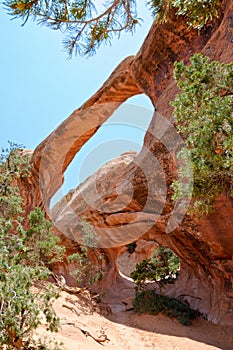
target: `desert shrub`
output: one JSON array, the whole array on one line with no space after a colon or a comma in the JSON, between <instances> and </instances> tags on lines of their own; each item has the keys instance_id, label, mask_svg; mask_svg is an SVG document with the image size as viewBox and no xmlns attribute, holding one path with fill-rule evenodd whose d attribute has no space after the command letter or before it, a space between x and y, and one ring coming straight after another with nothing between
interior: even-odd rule
<instances>
[{"instance_id":1,"label":"desert shrub","mask_svg":"<svg viewBox=\"0 0 233 350\"><path fill-rule=\"evenodd\" d=\"M44 321L48 330L53 331L58 331L59 320L53 308L53 302L59 295L59 290L52 285L46 282L51 274L47 266L53 262L61 260L64 252L64 248L58 245L58 238L54 236L51 230L51 224L45 217L44 213L40 208L36 208L26 215L23 208L24 203L17 184L23 177L30 176L30 159L27 157L21 157L20 152L15 144L10 144L9 149L3 149L0 158L0 346L6 345L8 349L24 349L27 344L31 344L33 337L33 331ZM39 344L37 348L34 341L34 349L40 349Z\"/></svg>"},{"instance_id":2,"label":"desert shrub","mask_svg":"<svg viewBox=\"0 0 233 350\"><path fill-rule=\"evenodd\" d=\"M161 313L171 318L175 318L184 325L190 324L191 319L197 317L198 313L192 310L185 304L175 299L167 297L161 294L163 288L167 285L175 282L179 274L180 262L178 257L169 249L160 245L159 247L150 259L141 261L143 262L137 264L135 269L131 274L131 278L136 282L135 295L133 303L134 311L139 314L146 313L154 315ZM155 282L159 288L159 294L154 290L148 290L147 285L149 281Z\"/></svg>"},{"instance_id":3,"label":"desert shrub","mask_svg":"<svg viewBox=\"0 0 233 350\"><path fill-rule=\"evenodd\" d=\"M192 159L193 177L193 212L199 215L208 213L212 208L216 196L223 193L227 196L233 197L233 117L233 63L227 64L221 63L217 61L212 61L207 57L200 54L196 54L190 59L191 64L187 66L181 62L176 62L174 74L181 92L176 95L175 100L172 104L174 107L175 123L178 130L183 137ZM190 189L185 187L185 181L176 181L172 184L175 191L174 200L180 192L185 196ZM190 174L189 170L182 166L179 170L183 179ZM179 155L182 161L183 148Z\"/></svg>"},{"instance_id":4,"label":"desert shrub","mask_svg":"<svg viewBox=\"0 0 233 350\"><path fill-rule=\"evenodd\" d=\"M140 291L137 291L135 298L133 302L134 311L139 314L147 313L152 315L156 315L160 313L171 318L174 318L184 325L190 325L191 321L192 320L198 317L199 313L196 311L189 308L189 306L173 298L168 297L163 295L160 295L153 290L144 290Z\"/></svg>"},{"instance_id":5,"label":"desert shrub","mask_svg":"<svg viewBox=\"0 0 233 350\"><path fill-rule=\"evenodd\" d=\"M157 250L155 250L153 255L149 260L144 259L144 260L136 265L135 270L131 273L130 277L134 280L137 286L137 289L143 289L148 281L154 281L158 285L160 290L167 284L175 282L177 278L180 265L179 258L169 249L160 245Z\"/></svg>"},{"instance_id":6,"label":"desert shrub","mask_svg":"<svg viewBox=\"0 0 233 350\"><path fill-rule=\"evenodd\" d=\"M103 276L103 271L102 267L103 263L103 255L97 250L98 244L98 237L95 232L92 225L87 221L85 217L82 217L81 225L82 235L82 241L80 245L80 251L69 256L69 263L75 262L79 267L73 272L73 276L75 277L77 284L88 286L92 284L101 280ZM94 254L96 262L96 265L93 265L90 260L90 253Z\"/></svg>"},{"instance_id":7,"label":"desert shrub","mask_svg":"<svg viewBox=\"0 0 233 350\"><path fill-rule=\"evenodd\" d=\"M162 0L148 0L147 2L151 9L153 14L156 16L159 22L163 22L167 20L167 14L173 7L176 11L177 15L186 16L187 24L191 27L200 30L211 20L215 17L219 17L219 9L222 3L222 0Z\"/></svg>"}]
</instances>

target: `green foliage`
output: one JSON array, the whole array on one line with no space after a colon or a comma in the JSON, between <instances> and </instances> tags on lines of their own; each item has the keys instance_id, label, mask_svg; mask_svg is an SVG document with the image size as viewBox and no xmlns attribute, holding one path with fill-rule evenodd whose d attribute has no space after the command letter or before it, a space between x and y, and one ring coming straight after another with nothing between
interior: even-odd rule
<instances>
[{"instance_id":1,"label":"green foliage","mask_svg":"<svg viewBox=\"0 0 233 350\"><path fill-rule=\"evenodd\" d=\"M55 313L52 306L53 302L59 295L59 290L52 285L43 283L50 277L50 272L46 265L61 259L64 251L62 247L57 246L58 240L53 234L51 230L51 224L45 217L43 212L38 208L30 212L26 220L23 208L23 201L16 183L22 178L30 175L30 160L20 156L21 152L15 145L11 144L9 150L3 150L0 159L0 345L6 344L9 349L14 348L23 349L24 343L30 343L32 339L33 330L37 328L44 318L48 329L51 331L58 331L58 318ZM36 288L33 286L37 284Z\"/></svg>"},{"instance_id":2,"label":"green foliage","mask_svg":"<svg viewBox=\"0 0 233 350\"><path fill-rule=\"evenodd\" d=\"M135 296L133 303L134 311L139 314L146 313L154 315L161 313L171 318L176 318L181 323L185 325L189 325L192 319L196 318L199 314L197 312L192 310L185 304L173 298L171 298L161 295L161 291L165 286L166 284L170 284L175 282L178 276L178 271L180 267L179 258L169 249L160 245L153 255L152 258L148 260L144 260L140 263L136 265L136 269L131 273L131 277L135 282L137 286ZM155 290L146 290L146 283L149 281L154 281L158 286L160 291L159 295Z\"/></svg>"},{"instance_id":3,"label":"green foliage","mask_svg":"<svg viewBox=\"0 0 233 350\"><path fill-rule=\"evenodd\" d=\"M203 28L206 23L214 17L218 17L218 9L222 3L222 0L163 0L149 0L148 3L151 8L154 15L158 15L160 21L166 21L166 16L169 10L173 7L177 10L177 15L187 16L187 22L189 26L194 28L199 29Z\"/></svg>"},{"instance_id":4,"label":"green foliage","mask_svg":"<svg viewBox=\"0 0 233 350\"><path fill-rule=\"evenodd\" d=\"M148 0L147 3L152 12L153 16L157 16L158 20L161 22L165 22L166 20L168 11L174 6L174 0Z\"/></svg>"},{"instance_id":5,"label":"green foliage","mask_svg":"<svg viewBox=\"0 0 233 350\"><path fill-rule=\"evenodd\" d=\"M136 26L140 23L141 19L137 15L136 0L104 0L96 4L90 0L5 0L4 4L8 11L9 15L15 18L20 18L23 22L23 26L30 17L40 24L44 24L55 30L61 30L66 36L64 42L65 48L71 57L74 52L83 55L92 55L102 43L109 44L114 35L120 36L123 31L134 32ZM189 26L200 29L210 20L215 16L218 16L218 8L222 4L222 0L148 0L146 3L152 11L153 15L156 15L159 21L165 21L169 10L173 7L177 10L177 14L187 16L187 22Z\"/></svg>"},{"instance_id":6,"label":"green foliage","mask_svg":"<svg viewBox=\"0 0 233 350\"><path fill-rule=\"evenodd\" d=\"M103 276L103 271L101 267L99 270L99 266L102 267L103 262L103 258L101 254L97 250L98 242L98 238L91 224L87 221L84 216L81 223L82 233L82 243L80 247L80 252L72 254L69 258L70 263L74 262L78 265L78 269L73 272L74 277L76 278L76 282L83 285L87 286L92 284L101 280ZM91 264L90 257L91 252L93 254L96 261L96 265Z\"/></svg>"},{"instance_id":7,"label":"green foliage","mask_svg":"<svg viewBox=\"0 0 233 350\"><path fill-rule=\"evenodd\" d=\"M136 292L136 296L133 302L134 311L139 314L148 313L154 315L161 313L168 317L177 319L180 323L187 326L190 325L191 321L199 316L198 312L191 309L185 304L173 298L170 298L162 295L158 295L154 290L150 291L142 290L141 292Z\"/></svg>"},{"instance_id":8,"label":"green foliage","mask_svg":"<svg viewBox=\"0 0 233 350\"><path fill-rule=\"evenodd\" d=\"M42 262L48 265L61 260L64 254L65 247L58 245L59 241L59 237L55 236L51 229L52 225L50 221L46 220L43 212L38 208L36 208L29 214L28 219L30 226L27 232L27 244L29 247L33 247L32 256L33 261ZM30 252L28 249L28 259L30 256Z\"/></svg>"},{"instance_id":9,"label":"green foliage","mask_svg":"<svg viewBox=\"0 0 233 350\"><path fill-rule=\"evenodd\" d=\"M131 273L130 277L134 280L137 285L137 290L145 287L147 281L152 281L156 282L160 289L160 290L167 284L174 283L178 275L178 271L180 266L179 258L169 249L160 245L155 251L152 257L148 260L144 260L140 263L137 264L135 270Z\"/></svg>"},{"instance_id":10,"label":"green foliage","mask_svg":"<svg viewBox=\"0 0 233 350\"><path fill-rule=\"evenodd\" d=\"M135 27L139 20L136 14L135 0L118 0L104 1L100 4L96 4L90 0L77 0L72 1L62 0L53 0L49 2L45 0L5 0L5 6L7 7L9 14L15 18L21 18L25 24L29 17L38 20L39 24L44 24L55 30L60 30L68 35L64 41L65 47L70 56L73 52L85 55L89 55L94 53L101 43L109 43L115 33L118 37L122 31L126 31L133 32Z\"/></svg>"},{"instance_id":11,"label":"green foliage","mask_svg":"<svg viewBox=\"0 0 233 350\"><path fill-rule=\"evenodd\" d=\"M3 149L0 155L0 212L5 219L1 218L0 217L0 221L9 218L13 215L20 214L22 213L21 202L22 204L22 198L20 197L18 188L16 186L12 186L13 181L17 181L17 179L22 178L29 176L30 172L30 159L26 156L22 158L20 156L20 151L22 150L22 146L16 150L16 144L9 142L9 148Z\"/></svg>"},{"instance_id":12,"label":"green foliage","mask_svg":"<svg viewBox=\"0 0 233 350\"><path fill-rule=\"evenodd\" d=\"M217 195L224 193L232 197L233 193L233 109L233 63L229 64L224 64L217 61L212 61L207 57L205 57L200 54L196 54L190 59L191 63L188 67L181 62L176 62L174 74L177 81L178 85L182 92L176 95L175 101L171 104L175 107L174 112L176 125L178 130L184 137L187 147L190 151L192 159L194 182L193 189L194 211L200 215L209 212ZM183 186L176 181L173 185L175 192L174 198L176 198L178 190ZM180 169L184 173L188 169ZM182 152L180 156L182 159Z\"/></svg>"},{"instance_id":13,"label":"green foliage","mask_svg":"<svg viewBox=\"0 0 233 350\"><path fill-rule=\"evenodd\" d=\"M188 20L188 24L192 27L199 29L203 28L204 26L208 21L213 19L213 17L218 17L218 9L222 3L222 0L187 0L189 1L181 0L178 0L174 1L174 6L178 9L177 14L179 15L183 15L187 16Z\"/></svg>"}]
</instances>

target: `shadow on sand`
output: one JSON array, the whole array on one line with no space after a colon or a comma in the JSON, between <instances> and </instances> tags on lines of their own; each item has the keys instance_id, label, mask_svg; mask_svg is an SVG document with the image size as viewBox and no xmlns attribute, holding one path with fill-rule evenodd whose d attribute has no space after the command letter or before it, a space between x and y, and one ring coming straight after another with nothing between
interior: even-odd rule
<instances>
[{"instance_id":1,"label":"shadow on sand","mask_svg":"<svg viewBox=\"0 0 233 350\"><path fill-rule=\"evenodd\" d=\"M105 302L111 307L112 313L106 317L113 322L123 324L127 326L150 332L157 334L163 334L168 336L172 336L191 339L200 343L204 346L208 345L217 347L218 349L229 350L233 350L233 327L216 325L200 317L192 322L191 326L184 326L177 321L161 315L154 316L146 314L142 315L137 315L127 303L130 303L134 294L134 284L130 279L126 278L122 274L116 279L116 284L105 297ZM179 349L179 347L174 349Z\"/></svg>"}]
</instances>

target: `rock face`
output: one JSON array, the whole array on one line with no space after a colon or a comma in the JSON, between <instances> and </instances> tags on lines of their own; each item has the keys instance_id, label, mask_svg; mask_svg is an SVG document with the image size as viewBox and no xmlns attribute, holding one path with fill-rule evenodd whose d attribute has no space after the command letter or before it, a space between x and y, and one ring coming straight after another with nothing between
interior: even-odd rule
<instances>
[{"instance_id":1,"label":"rock face","mask_svg":"<svg viewBox=\"0 0 233 350\"><path fill-rule=\"evenodd\" d=\"M173 250L181 258L181 274L176 286L168 291L169 294L188 301L191 307L197 308L215 323L232 324L233 320L233 247L232 243L233 233L233 201L222 196L217 199L213 213L197 222L183 212L184 203L175 204L172 200L170 185L177 175L176 152L182 142L178 136L172 122L172 109L169 103L178 91L172 75L174 61L183 60L188 63L189 57L196 52L201 52L223 62L233 61L233 0L224 0L218 20L213 21L199 36L197 32L188 29L184 17L177 18L173 12L169 14L167 23L161 24L154 23L138 54L128 58L121 63L98 92L59 126L53 133L36 148L33 155L33 191L41 195L40 204L37 194L34 200L35 205L43 205L50 216L49 201L51 197L62 184L64 171L78 151L120 104L133 95L144 93L149 96L157 111L154 115L144 141L144 146L138 155L126 155L102 168L95 176L90 178L63 201L63 205L54 209L53 220L60 231L65 233L71 242L80 241L80 216L85 215L92 224L99 237L98 248L105 252L108 272L101 285L105 290L113 286L118 272L116 262L123 245L140 238L157 241Z\"/></svg>"}]
</instances>

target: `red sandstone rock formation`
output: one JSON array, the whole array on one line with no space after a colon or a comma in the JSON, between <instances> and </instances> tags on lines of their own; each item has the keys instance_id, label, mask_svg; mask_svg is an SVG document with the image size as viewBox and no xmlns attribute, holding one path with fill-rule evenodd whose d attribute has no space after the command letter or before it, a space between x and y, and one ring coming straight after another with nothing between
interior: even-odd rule
<instances>
[{"instance_id":1,"label":"red sandstone rock formation","mask_svg":"<svg viewBox=\"0 0 233 350\"><path fill-rule=\"evenodd\" d=\"M97 182L97 192L90 198L88 189L84 190L84 201L81 194L73 194L64 209L62 215L58 215L57 220L62 217L70 231L70 238L78 239L79 235L77 224L73 226L76 216L84 213L94 226L100 237L100 247L105 249L109 265L109 272L104 279L105 287L112 286L117 273L116 260L119 254L121 246L139 237L155 240L171 248L180 258L182 262L181 275L176 286L168 293L187 300L191 306L206 314L209 319L217 323L228 324L233 322L233 291L233 246L232 242L233 232L233 209L232 200L223 196L216 201L215 211L210 215L197 222L186 215L182 222L171 233L167 228L167 223L172 224L174 208L169 187L176 175L175 151L178 146L174 140L176 135L172 124L161 123L159 115L155 114L145 138L144 147L138 156L132 161L119 166L115 177L106 182L107 172L103 172ZM184 18L177 19L174 13L170 13L167 23L161 24L154 23L139 52L135 57L129 57L120 64L98 92L59 126L55 131L36 148L33 155L33 181L35 196L29 201L38 205L42 201L49 215L49 200L63 182L63 173L77 152L119 105L133 95L144 93L149 96L158 112L172 123L172 110L168 102L174 98L177 91L172 75L174 61L183 60L188 63L189 57L198 51L218 60L229 63L233 58L233 4L231 0L225 0L219 19L208 25L200 35L195 31L188 29ZM160 188L166 186L167 193L160 193ZM41 192L41 199L38 195L39 188ZM73 196L79 198L75 203ZM155 190L151 191L154 185Z\"/></svg>"}]
</instances>

